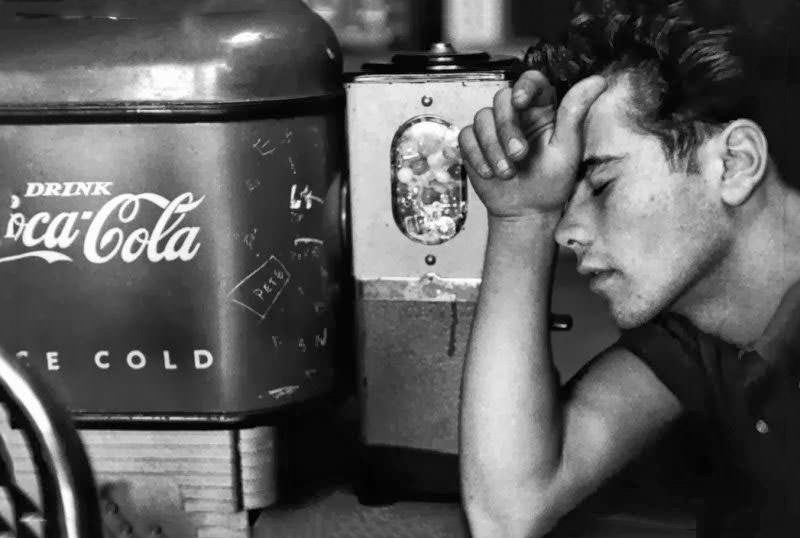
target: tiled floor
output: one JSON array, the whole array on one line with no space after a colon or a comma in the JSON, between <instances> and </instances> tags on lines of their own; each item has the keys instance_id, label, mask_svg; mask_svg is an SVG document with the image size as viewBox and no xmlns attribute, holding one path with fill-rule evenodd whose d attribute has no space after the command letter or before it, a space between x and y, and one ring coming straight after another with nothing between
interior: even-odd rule
<instances>
[{"instance_id":1,"label":"tiled floor","mask_svg":"<svg viewBox=\"0 0 800 538\"><path fill-rule=\"evenodd\" d=\"M368 507L360 505L352 493L344 490L336 490L322 496L306 506L273 508L262 513L255 527L253 538L444 538L468 538L468 533L459 506L455 503L400 502L390 506L380 507ZM682 514L673 515L662 513L657 516L621 512L594 519L588 524L559 531L552 538L689 538L695 535L693 521Z\"/></svg>"}]
</instances>

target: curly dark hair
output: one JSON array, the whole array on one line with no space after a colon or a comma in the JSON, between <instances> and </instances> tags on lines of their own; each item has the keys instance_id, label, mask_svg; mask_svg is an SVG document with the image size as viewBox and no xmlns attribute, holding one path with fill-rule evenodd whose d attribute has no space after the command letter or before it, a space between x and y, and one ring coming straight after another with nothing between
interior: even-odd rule
<instances>
[{"instance_id":1,"label":"curly dark hair","mask_svg":"<svg viewBox=\"0 0 800 538\"><path fill-rule=\"evenodd\" d=\"M800 2L793 0L708 0L702 1L628 0L578 0L574 6L574 17L558 42L541 41L526 52L527 66L544 71L562 95L571 85L590 74L601 73L611 77L626 76L632 84L631 120L634 126L659 138L672 162L694 169L694 151L709 134L737 118L748 118L758 123L767 135L771 155L785 180L790 183L800 181L800 151L794 150L786 128L800 119L800 107L792 99L797 80L800 51Z\"/></svg>"}]
</instances>

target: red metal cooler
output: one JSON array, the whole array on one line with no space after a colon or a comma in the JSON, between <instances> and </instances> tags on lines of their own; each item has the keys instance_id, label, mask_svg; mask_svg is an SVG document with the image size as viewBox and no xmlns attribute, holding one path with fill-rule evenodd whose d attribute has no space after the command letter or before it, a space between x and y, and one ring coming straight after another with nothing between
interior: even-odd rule
<instances>
[{"instance_id":1,"label":"red metal cooler","mask_svg":"<svg viewBox=\"0 0 800 538\"><path fill-rule=\"evenodd\" d=\"M275 412L325 396L333 390L340 247L338 178L344 157L340 49L332 30L299 0L179 1L167 2L5 2L0 7L0 204L0 345L42 375L69 406L78 421L102 430L83 432L100 481L118 484L118 503L144 536L160 511L173 504L186 516L165 530L168 536L231 536L247 526L246 512L273 501L272 429L254 426ZM162 473L160 481L143 483L130 477ZM206 430L176 432L162 428L200 428ZM162 506L144 506L157 497ZM120 425L138 430L114 432Z\"/></svg>"}]
</instances>

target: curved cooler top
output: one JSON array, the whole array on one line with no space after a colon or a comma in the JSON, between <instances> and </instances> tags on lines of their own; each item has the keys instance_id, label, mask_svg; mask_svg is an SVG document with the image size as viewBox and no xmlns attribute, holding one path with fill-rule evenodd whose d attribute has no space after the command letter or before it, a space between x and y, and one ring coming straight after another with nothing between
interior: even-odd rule
<instances>
[{"instance_id":1,"label":"curved cooler top","mask_svg":"<svg viewBox=\"0 0 800 538\"><path fill-rule=\"evenodd\" d=\"M138 112L186 107L195 108L211 104L252 104L324 97L340 94L342 61L339 45L332 29L300 0L172 0L169 4L150 0L6 1L0 5L0 110L11 111L58 108L72 109L115 108Z\"/></svg>"}]
</instances>

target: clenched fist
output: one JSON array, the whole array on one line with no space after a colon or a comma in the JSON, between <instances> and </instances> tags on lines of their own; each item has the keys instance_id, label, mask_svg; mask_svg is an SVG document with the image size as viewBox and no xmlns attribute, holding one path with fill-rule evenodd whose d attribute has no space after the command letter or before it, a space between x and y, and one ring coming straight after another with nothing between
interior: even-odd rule
<instances>
[{"instance_id":1,"label":"clenched fist","mask_svg":"<svg viewBox=\"0 0 800 538\"><path fill-rule=\"evenodd\" d=\"M474 124L464 128L459 135L460 147L472 185L492 216L499 217L520 217L533 214L560 212L572 191L583 150L581 136L582 125L590 107L606 87L606 80L599 76L588 77L569 89L556 111L555 104L555 90L542 73L532 70L524 73L511 88L502 89L495 95L493 107L481 109L475 116Z\"/></svg>"}]
</instances>

